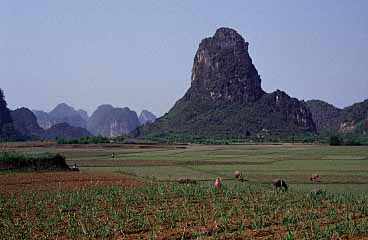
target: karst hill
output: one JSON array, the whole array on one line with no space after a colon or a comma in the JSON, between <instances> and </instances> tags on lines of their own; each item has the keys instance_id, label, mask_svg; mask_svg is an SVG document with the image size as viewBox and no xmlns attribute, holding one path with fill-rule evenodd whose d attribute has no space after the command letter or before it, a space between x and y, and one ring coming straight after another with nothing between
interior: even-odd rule
<instances>
[{"instance_id":1,"label":"karst hill","mask_svg":"<svg viewBox=\"0 0 368 240\"><path fill-rule=\"evenodd\" d=\"M314 133L316 129L311 113L304 102L292 97L280 90L268 94L261 88L261 78L248 52L249 43L238 33L234 30L229 28L219 28L213 36L202 40L194 58L191 80L191 86L182 98L178 100L169 112L152 124L141 127L137 131L138 136L162 136L172 134L206 136L242 136L262 134L280 134L284 135Z\"/></svg>"}]
</instances>

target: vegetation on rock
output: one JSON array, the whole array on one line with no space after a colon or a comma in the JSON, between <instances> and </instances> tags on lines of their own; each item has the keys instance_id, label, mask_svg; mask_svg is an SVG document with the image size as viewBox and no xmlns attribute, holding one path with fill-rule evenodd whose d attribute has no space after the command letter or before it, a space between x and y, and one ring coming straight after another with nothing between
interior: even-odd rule
<instances>
[{"instance_id":1,"label":"vegetation on rock","mask_svg":"<svg viewBox=\"0 0 368 240\"><path fill-rule=\"evenodd\" d=\"M312 114L315 123L320 134L334 134L338 133L343 134L364 135L368 135L368 99L366 100L352 105L343 109L336 108L332 105L325 102L319 100L315 100L307 101L307 105Z\"/></svg>"},{"instance_id":2,"label":"vegetation on rock","mask_svg":"<svg viewBox=\"0 0 368 240\"><path fill-rule=\"evenodd\" d=\"M316 129L312 116L305 103L289 96L284 92L278 90L272 93L266 93L262 90L260 77L248 53L248 44L235 30L227 28L219 28L214 36L203 40L200 44L194 59L191 86L184 96L174 106L169 112L152 124L137 129L135 136L162 136L176 134L206 136L237 136L260 135L286 135L315 133Z\"/></svg>"}]
</instances>

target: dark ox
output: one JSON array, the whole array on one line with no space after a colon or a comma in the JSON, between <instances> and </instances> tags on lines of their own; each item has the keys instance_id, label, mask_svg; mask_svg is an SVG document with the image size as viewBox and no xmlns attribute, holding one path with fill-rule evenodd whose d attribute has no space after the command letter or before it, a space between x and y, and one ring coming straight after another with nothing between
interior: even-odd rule
<instances>
[{"instance_id":1,"label":"dark ox","mask_svg":"<svg viewBox=\"0 0 368 240\"><path fill-rule=\"evenodd\" d=\"M286 191L288 190L288 186L286 182L282 179L276 179L272 181L273 186L278 190L279 189Z\"/></svg>"},{"instance_id":2,"label":"dark ox","mask_svg":"<svg viewBox=\"0 0 368 240\"><path fill-rule=\"evenodd\" d=\"M177 179L176 182L180 184L196 184L197 182L196 180L187 178L179 178L181 179Z\"/></svg>"}]
</instances>

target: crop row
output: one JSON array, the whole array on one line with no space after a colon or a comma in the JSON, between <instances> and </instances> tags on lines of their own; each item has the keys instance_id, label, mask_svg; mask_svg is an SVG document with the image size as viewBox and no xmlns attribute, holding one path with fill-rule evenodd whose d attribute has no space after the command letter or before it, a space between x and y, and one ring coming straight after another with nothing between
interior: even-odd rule
<instances>
[{"instance_id":1,"label":"crop row","mask_svg":"<svg viewBox=\"0 0 368 240\"><path fill-rule=\"evenodd\" d=\"M368 235L368 197L364 194L330 194L323 192L317 195L299 191L277 192L265 186L239 184L217 190L206 184L192 185L159 184L143 186L136 188L127 188L118 186L89 188L70 192L47 192L43 193L35 192L9 196L0 196L0 239L53 239L59 237L65 237L75 239L86 239L101 238L110 239L115 237L126 238L136 238L159 239L167 236L178 238L215 237L221 239L230 239L236 236L244 236L253 237L267 234L274 239L330 239L347 236Z\"/></svg>"}]
</instances>

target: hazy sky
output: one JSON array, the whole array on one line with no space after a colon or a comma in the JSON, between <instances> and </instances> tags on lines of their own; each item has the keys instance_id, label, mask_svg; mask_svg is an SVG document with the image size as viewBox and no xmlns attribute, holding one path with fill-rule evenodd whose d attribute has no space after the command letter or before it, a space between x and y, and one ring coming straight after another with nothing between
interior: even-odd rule
<instances>
[{"instance_id":1,"label":"hazy sky","mask_svg":"<svg viewBox=\"0 0 368 240\"><path fill-rule=\"evenodd\" d=\"M122 107L127 106L139 112L143 109L148 109L159 115L167 112L189 87L193 58L201 39L212 36L217 28L223 26L235 28L250 44L249 49L252 58L261 76L263 88L269 92L279 89L286 91L289 95L302 99L321 99L342 107L368 98L368 0L347 1L311 0L300 1L290 0L245 1L153 0L138 1L68 0L57 1L0 0L0 87L4 90L9 107L14 109L23 106L33 109L51 110L57 103L65 102L77 108L83 108L90 113L100 104L107 103Z\"/></svg>"}]
</instances>

